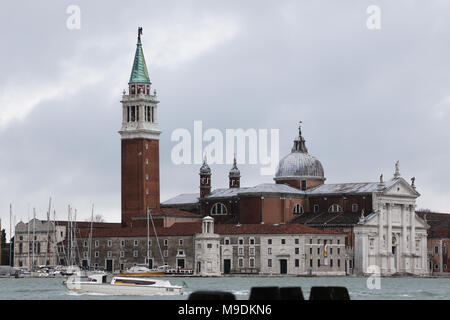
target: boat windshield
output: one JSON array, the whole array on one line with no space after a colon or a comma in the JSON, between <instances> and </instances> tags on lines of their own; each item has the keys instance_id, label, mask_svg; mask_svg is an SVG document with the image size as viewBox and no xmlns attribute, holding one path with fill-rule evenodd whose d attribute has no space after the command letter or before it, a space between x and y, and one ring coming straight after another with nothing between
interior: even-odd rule
<instances>
[{"instance_id":1,"label":"boat windshield","mask_svg":"<svg viewBox=\"0 0 450 320\"><path fill-rule=\"evenodd\" d=\"M119 278L121 279L116 279L114 283L117 284L122 284L139 285L153 285L157 282L149 280L131 279L127 279Z\"/></svg>"}]
</instances>

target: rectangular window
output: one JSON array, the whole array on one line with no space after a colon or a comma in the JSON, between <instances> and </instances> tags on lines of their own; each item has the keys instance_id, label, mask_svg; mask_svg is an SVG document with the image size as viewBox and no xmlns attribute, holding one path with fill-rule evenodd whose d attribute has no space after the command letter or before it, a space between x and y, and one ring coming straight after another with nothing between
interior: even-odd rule
<instances>
[{"instance_id":1,"label":"rectangular window","mask_svg":"<svg viewBox=\"0 0 450 320\"><path fill-rule=\"evenodd\" d=\"M95 247L99 247L99 242L97 239L95 242Z\"/></svg>"},{"instance_id":2,"label":"rectangular window","mask_svg":"<svg viewBox=\"0 0 450 320\"><path fill-rule=\"evenodd\" d=\"M311 246L310 251L311 256L313 253L313 248Z\"/></svg>"},{"instance_id":3,"label":"rectangular window","mask_svg":"<svg viewBox=\"0 0 450 320\"><path fill-rule=\"evenodd\" d=\"M107 242L107 246L110 247L112 246L112 240L108 240Z\"/></svg>"},{"instance_id":4,"label":"rectangular window","mask_svg":"<svg viewBox=\"0 0 450 320\"><path fill-rule=\"evenodd\" d=\"M179 239L179 246L183 246L183 240L181 239Z\"/></svg>"},{"instance_id":5,"label":"rectangular window","mask_svg":"<svg viewBox=\"0 0 450 320\"><path fill-rule=\"evenodd\" d=\"M318 259L317 262L317 266L320 267L320 259Z\"/></svg>"},{"instance_id":6,"label":"rectangular window","mask_svg":"<svg viewBox=\"0 0 450 320\"><path fill-rule=\"evenodd\" d=\"M295 244L299 244L299 239L295 239Z\"/></svg>"},{"instance_id":7,"label":"rectangular window","mask_svg":"<svg viewBox=\"0 0 450 320\"><path fill-rule=\"evenodd\" d=\"M337 266L340 267L340 259L338 259L337 262Z\"/></svg>"},{"instance_id":8,"label":"rectangular window","mask_svg":"<svg viewBox=\"0 0 450 320\"><path fill-rule=\"evenodd\" d=\"M295 259L295 267L299 267L299 259Z\"/></svg>"},{"instance_id":9,"label":"rectangular window","mask_svg":"<svg viewBox=\"0 0 450 320\"><path fill-rule=\"evenodd\" d=\"M333 267L333 259L330 259L330 267Z\"/></svg>"},{"instance_id":10,"label":"rectangular window","mask_svg":"<svg viewBox=\"0 0 450 320\"><path fill-rule=\"evenodd\" d=\"M271 255L272 253L272 249L270 248L268 248L268 254Z\"/></svg>"},{"instance_id":11,"label":"rectangular window","mask_svg":"<svg viewBox=\"0 0 450 320\"><path fill-rule=\"evenodd\" d=\"M125 254L125 252L124 251L120 251L120 257L123 258L124 258Z\"/></svg>"},{"instance_id":12,"label":"rectangular window","mask_svg":"<svg viewBox=\"0 0 450 320\"><path fill-rule=\"evenodd\" d=\"M138 240L134 240L134 246L138 246Z\"/></svg>"},{"instance_id":13,"label":"rectangular window","mask_svg":"<svg viewBox=\"0 0 450 320\"><path fill-rule=\"evenodd\" d=\"M434 249L436 255L437 254L439 253L439 248L437 245L434 247L435 251Z\"/></svg>"},{"instance_id":14,"label":"rectangular window","mask_svg":"<svg viewBox=\"0 0 450 320\"><path fill-rule=\"evenodd\" d=\"M133 253L133 257L138 257L138 250L134 250Z\"/></svg>"},{"instance_id":15,"label":"rectangular window","mask_svg":"<svg viewBox=\"0 0 450 320\"><path fill-rule=\"evenodd\" d=\"M168 250L164 250L164 254L163 252L164 257L168 257Z\"/></svg>"},{"instance_id":16,"label":"rectangular window","mask_svg":"<svg viewBox=\"0 0 450 320\"><path fill-rule=\"evenodd\" d=\"M99 256L99 251L95 251L95 257L98 258Z\"/></svg>"},{"instance_id":17,"label":"rectangular window","mask_svg":"<svg viewBox=\"0 0 450 320\"><path fill-rule=\"evenodd\" d=\"M238 248L238 252L241 256L242 255L244 254L243 249L244 248L240 247Z\"/></svg>"},{"instance_id":18,"label":"rectangular window","mask_svg":"<svg viewBox=\"0 0 450 320\"><path fill-rule=\"evenodd\" d=\"M164 239L164 246L168 246L168 239Z\"/></svg>"},{"instance_id":19,"label":"rectangular window","mask_svg":"<svg viewBox=\"0 0 450 320\"><path fill-rule=\"evenodd\" d=\"M250 240L250 244L253 245L255 244L255 241L252 237Z\"/></svg>"},{"instance_id":20,"label":"rectangular window","mask_svg":"<svg viewBox=\"0 0 450 320\"><path fill-rule=\"evenodd\" d=\"M240 265L238 266L242 268L244 265L244 260L241 258L240 257L238 261L239 261L238 265Z\"/></svg>"},{"instance_id":21,"label":"rectangular window","mask_svg":"<svg viewBox=\"0 0 450 320\"><path fill-rule=\"evenodd\" d=\"M316 206L315 204L313 208L314 212L314 213L318 213L319 211L319 205L316 204Z\"/></svg>"},{"instance_id":22,"label":"rectangular window","mask_svg":"<svg viewBox=\"0 0 450 320\"><path fill-rule=\"evenodd\" d=\"M314 260L310 259L310 267L313 267L313 261Z\"/></svg>"},{"instance_id":23,"label":"rectangular window","mask_svg":"<svg viewBox=\"0 0 450 320\"><path fill-rule=\"evenodd\" d=\"M272 243L272 239L268 239L268 244L271 245Z\"/></svg>"},{"instance_id":24,"label":"rectangular window","mask_svg":"<svg viewBox=\"0 0 450 320\"><path fill-rule=\"evenodd\" d=\"M320 248L321 247L317 248L317 254L320 254Z\"/></svg>"},{"instance_id":25,"label":"rectangular window","mask_svg":"<svg viewBox=\"0 0 450 320\"><path fill-rule=\"evenodd\" d=\"M281 244L284 244L282 245L286 244L286 240L285 239L281 239Z\"/></svg>"},{"instance_id":26,"label":"rectangular window","mask_svg":"<svg viewBox=\"0 0 450 320\"><path fill-rule=\"evenodd\" d=\"M337 254L340 255L340 248L337 248Z\"/></svg>"},{"instance_id":27,"label":"rectangular window","mask_svg":"<svg viewBox=\"0 0 450 320\"><path fill-rule=\"evenodd\" d=\"M243 245L244 243L243 239L239 239L239 245Z\"/></svg>"},{"instance_id":28,"label":"rectangular window","mask_svg":"<svg viewBox=\"0 0 450 320\"><path fill-rule=\"evenodd\" d=\"M212 244L210 243L208 243L207 246L208 249L212 249Z\"/></svg>"},{"instance_id":29,"label":"rectangular window","mask_svg":"<svg viewBox=\"0 0 450 320\"><path fill-rule=\"evenodd\" d=\"M295 254L299 254L299 248L295 248Z\"/></svg>"},{"instance_id":30,"label":"rectangular window","mask_svg":"<svg viewBox=\"0 0 450 320\"><path fill-rule=\"evenodd\" d=\"M272 259L268 259L268 267L272 267Z\"/></svg>"},{"instance_id":31,"label":"rectangular window","mask_svg":"<svg viewBox=\"0 0 450 320\"><path fill-rule=\"evenodd\" d=\"M306 190L307 188L307 181L306 180L302 180L301 183L301 190Z\"/></svg>"},{"instance_id":32,"label":"rectangular window","mask_svg":"<svg viewBox=\"0 0 450 320\"><path fill-rule=\"evenodd\" d=\"M122 247L125 246L125 240L121 240L120 244L121 244Z\"/></svg>"},{"instance_id":33,"label":"rectangular window","mask_svg":"<svg viewBox=\"0 0 450 320\"><path fill-rule=\"evenodd\" d=\"M87 247L88 245L88 241L84 241L84 245L82 246Z\"/></svg>"},{"instance_id":34,"label":"rectangular window","mask_svg":"<svg viewBox=\"0 0 450 320\"><path fill-rule=\"evenodd\" d=\"M107 256L108 258L112 257L112 252L111 251L107 251Z\"/></svg>"},{"instance_id":35,"label":"rectangular window","mask_svg":"<svg viewBox=\"0 0 450 320\"><path fill-rule=\"evenodd\" d=\"M249 261L249 266L250 268L254 268L255 266L255 259L254 258L250 258Z\"/></svg>"},{"instance_id":36,"label":"rectangular window","mask_svg":"<svg viewBox=\"0 0 450 320\"><path fill-rule=\"evenodd\" d=\"M252 247L250 248L249 249L249 253L250 255L254 255L255 253L254 252L254 248Z\"/></svg>"}]
</instances>

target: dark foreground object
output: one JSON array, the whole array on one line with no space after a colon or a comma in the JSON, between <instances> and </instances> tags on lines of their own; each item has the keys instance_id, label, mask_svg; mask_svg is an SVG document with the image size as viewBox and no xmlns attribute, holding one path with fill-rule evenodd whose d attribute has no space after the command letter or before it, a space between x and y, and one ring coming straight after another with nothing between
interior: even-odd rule
<instances>
[{"instance_id":1,"label":"dark foreground object","mask_svg":"<svg viewBox=\"0 0 450 320\"><path fill-rule=\"evenodd\" d=\"M303 294L301 287L252 287L250 292L249 299L253 301L258 300L301 300L305 300ZM309 300L350 300L350 297L347 288L343 287L312 287L310 293ZM234 294L222 291L196 291L189 295L188 300L236 300Z\"/></svg>"}]
</instances>

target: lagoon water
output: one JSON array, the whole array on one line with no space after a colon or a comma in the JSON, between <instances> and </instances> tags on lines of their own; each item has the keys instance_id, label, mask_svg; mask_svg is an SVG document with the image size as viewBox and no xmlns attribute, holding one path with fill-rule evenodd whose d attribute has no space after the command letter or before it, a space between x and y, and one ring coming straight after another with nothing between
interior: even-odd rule
<instances>
[{"instance_id":1,"label":"lagoon water","mask_svg":"<svg viewBox=\"0 0 450 320\"><path fill-rule=\"evenodd\" d=\"M362 277L231 277L209 278L187 277L160 277L168 280L174 285L183 285L183 281L188 285L183 296L164 296L160 295L146 296L124 296L81 294L70 292L62 283L64 278L23 278L19 279L5 278L0 278L0 300L7 300L27 299L62 300L129 299L135 300L142 299L154 300L159 299L167 300L172 299L187 299L191 292L199 290L220 290L234 293L239 300L247 300L252 286L301 286L306 300L309 296L310 288L314 286L344 286L348 288L352 300L425 300L429 299L438 300L450 300L450 278L415 278L411 277L399 278L380 278L380 289L369 289L367 285L368 278Z\"/></svg>"}]
</instances>

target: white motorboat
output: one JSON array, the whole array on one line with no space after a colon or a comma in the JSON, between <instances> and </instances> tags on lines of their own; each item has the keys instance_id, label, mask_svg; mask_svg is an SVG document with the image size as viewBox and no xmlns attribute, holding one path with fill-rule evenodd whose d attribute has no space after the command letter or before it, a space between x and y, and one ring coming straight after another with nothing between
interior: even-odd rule
<instances>
[{"instance_id":1,"label":"white motorboat","mask_svg":"<svg viewBox=\"0 0 450 320\"><path fill-rule=\"evenodd\" d=\"M103 274L99 274L97 275L90 275L87 281L80 281L80 279L75 277L71 277L66 281L64 282L68 289L80 293L108 294L115 295L179 295L183 294L184 288L183 286L173 286L169 281L156 279L146 278L118 277L113 277L110 283L107 282L107 276Z\"/></svg>"}]
</instances>

